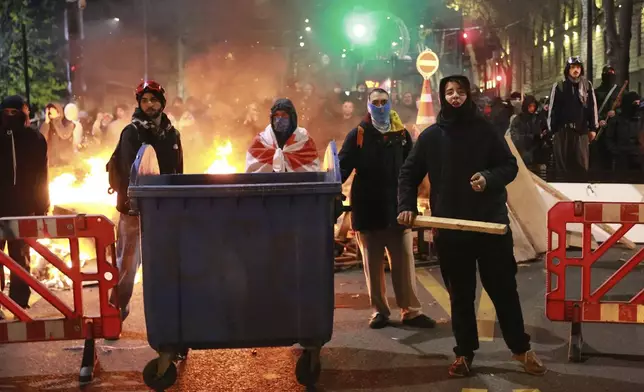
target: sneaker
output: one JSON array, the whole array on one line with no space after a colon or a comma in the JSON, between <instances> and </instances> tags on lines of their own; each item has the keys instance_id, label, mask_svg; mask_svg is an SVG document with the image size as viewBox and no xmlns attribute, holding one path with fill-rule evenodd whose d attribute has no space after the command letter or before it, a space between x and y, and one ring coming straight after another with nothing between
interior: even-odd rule
<instances>
[{"instance_id":1,"label":"sneaker","mask_svg":"<svg viewBox=\"0 0 644 392\"><path fill-rule=\"evenodd\" d=\"M449 368L449 376L454 377L466 377L470 374L472 362L473 361L464 356L458 356Z\"/></svg>"},{"instance_id":2,"label":"sneaker","mask_svg":"<svg viewBox=\"0 0 644 392\"><path fill-rule=\"evenodd\" d=\"M426 315L422 314L410 319L403 319L401 324L408 326L416 328L420 328L429 329L436 327L436 321Z\"/></svg>"},{"instance_id":3,"label":"sneaker","mask_svg":"<svg viewBox=\"0 0 644 392\"><path fill-rule=\"evenodd\" d=\"M372 318L369 323L369 327L372 329L381 329L386 327L389 323L389 319L385 316L379 313L376 313Z\"/></svg>"},{"instance_id":4,"label":"sneaker","mask_svg":"<svg viewBox=\"0 0 644 392\"><path fill-rule=\"evenodd\" d=\"M524 368L525 372L532 375L536 375L540 376L545 374L547 371L547 369L539 359L534 351L530 350L522 354L517 355L513 355L513 359L521 363Z\"/></svg>"}]
</instances>

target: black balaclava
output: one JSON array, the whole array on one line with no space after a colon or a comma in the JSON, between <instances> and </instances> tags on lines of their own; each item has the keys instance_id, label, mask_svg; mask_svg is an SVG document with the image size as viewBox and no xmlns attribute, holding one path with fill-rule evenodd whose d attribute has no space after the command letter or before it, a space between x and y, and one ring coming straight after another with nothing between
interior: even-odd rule
<instances>
[{"instance_id":1,"label":"black balaclava","mask_svg":"<svg viewBox=\"0 0 644 392\"><path fill-rule=\"evenodd\" d=\"M18 130L25 128L26 116L23 111L23 108L26 104L23 98L19 96L10 96L5 98L0 105L0 109L2 110L2 118L0 122L0 126L5 129ZM4 109L14 109L19 112L15 115L10 116L4 113Z\"/></svg>"},{"instance_id":2,"label":"black balaclava","mask_svg":"<svg viewBox=\"0 0 644 392\"><path fill-rule=\"evenodd\" d=\"M271 129L273 129L276 139L279 148L283 148L286 142L294 132L298 125L298 119L295 107L291 100L284 98L276 100L271 109L270 120ZM289 123L287 128L281 130L276 128L275 119L275 113L280 110L289 114Z\"/></svg>"},{"instance_id":3,"label":"black balaclava","mask_svg":"<svg viewBox=\"0 0 644 392\"><path fill-rule=\"evenodd\" d=\"M601 78L602 80L602 84L609 86L611 86L615 85L617 80L614 68L608 65L603 67Z\"/></svg>"},{"instance_id":4,"label":"black balaclava","mask_svg":"<svg viewBox=\"0 0 644 392\"><path fill-rule=\"evenodd\" d=\"M440 91L440 97L441 109L438 116L437 123L440 125L449 125L466 123L476 117L477 113L477 108L471 98L471 86L468 78L461 75L453 75L441 79L439 91ZM446 100L445 95L446 87L448 82L457 82L467 93L467 98L463 105L457 108L454 107Z\"/></svg>"},{"instance_id":5,"label":"black balaclava","mask_svg":"<svg viewBox=\"0 0 644 392\"><path fill-rule=\"evenodd\" d=\"M621 106L621 113L624 117L628 118L632 118L633 116L637 114L638 107L639 106L635 104L640 98L638 93L633 91L625 93L622 99Z\"/></svg>"}]
</instances>

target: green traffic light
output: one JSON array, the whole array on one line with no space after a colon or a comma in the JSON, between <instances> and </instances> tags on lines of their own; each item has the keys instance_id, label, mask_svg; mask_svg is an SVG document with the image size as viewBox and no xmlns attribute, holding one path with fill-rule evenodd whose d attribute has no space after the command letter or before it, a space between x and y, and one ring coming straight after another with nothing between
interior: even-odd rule
<instances>
[{"instance_id":1,"label":"green traffic light","mask_svg":"<svg viewBox=\"0 0 644 392\"><path fill-rule=\"evenodd\" d=\"M377 28L376 24L370 14L366 13L354 13L349 15L345 19L345 30L348 37L353 44L366 45L374 43Z\"/></svg>"},{"instance_id":2,"label":"green traffic light","mask_svg":"<svg viewBox=\"0 0 644 392\"><path fill-rule=\"evenodd\" d=\"M357 38L362 38L366 35L367 31L366 27L362 24L357 24L353 26L353 35Z\"/></svg>"}]
</instances>

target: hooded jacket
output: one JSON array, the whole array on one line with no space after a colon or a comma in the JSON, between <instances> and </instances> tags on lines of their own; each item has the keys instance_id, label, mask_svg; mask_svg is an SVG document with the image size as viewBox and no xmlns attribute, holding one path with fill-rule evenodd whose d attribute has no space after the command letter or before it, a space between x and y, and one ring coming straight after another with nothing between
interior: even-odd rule
<instances>
[{"instance_id":1,"label":"hooded jacket","mask_svg":"<svg viewBox=\"0 0 644 392\"><path fill-rule=\"evenodd\" d=\"M278 99L274 104L271 109L270 121L270 125L273 130L275 134L277 144L279 148L283 148L287 140L288 140L298 127L298 117L297 112L294 105L291 100L287 99ZM286 112L289 116L290 123L290 127L288 131L284 133L280 133L276 132L273 124L275 116L277 111L282 111Z\"/></svg>"},{"instance_id":2,"label":"hooded jacket","mask_svg":"<svg viewBox=\"0 0 644 392\"><path fill-rule=\"evenodd\" d=\"M596 131L599 127L599 117L596 97L591 82L584 77L584 69L582 64L582 71L578 82L573 82L568 75L572 64L567 64L564 70L564 80L554 84L550 95L548 125L551 132L557 132L566 127L573 129L580 135L586 134L590 131Z\"/></svg>"},{"instance_id":3,"label":"hooded jacket","mask_svg":"<svg viewBox=\"0 0 644 392\"><path fill-rule=\"evenodd\" d=\"M398 212L409 211L417 212L417 189L426 174L430 177L430 205L432 216L502 223L508 223L507 198L506 185L513 181L518 171L517 162L504 139L480 113L471 99L469 80L463 76L451 76L441 80L440 85L441 110L436 123L422 132L400 172L399 183ZM446 85L450 81L457 81L467 93L467 100L460 108L454 108L445 98ZM487 181L484 192L475 192L470 185L470 178L479 171Z\"/></svg>"},{"instance_id":4,"label":"hooded jacket","mask_svg":"<svg viewBox=\"0 0 644 392\"><path fill-rule=\"evenodd\" d=\"M637 92L632 91L623 95L620 114L608 120L606 131L606 135L601 138L605 143L608 150L613 158L617 158L621 155L638 156L642 153L639 143L640 125L640 114L636 103L640 98Z\"/></svg>"},{"instance_id":5,"label":"hooded jacket","mask_svg":"<svg viewBox=\"0 0 644 392\"><path fill-rule=\"evenodd\" d=\"M159 126L140 109L136 109L132 117L131 123L125 127L121 133L116 150L118 157L118 169L122 179L121 186L117 190L117 210L125 214L129 214L129 200L127 193L130 170L138 152L143 143L151 145L154 149L158 159L160 174L183 174L183 151L179 131L175 129L165 114L161 112L161 120Z\"/></svg>"},{"instance_id":6,"label":"hooded jacket","mask_svg":"<svg viewBox=\"0 0 644 392\"><path fill-rule=\"evenodd\" d=\"M546 129L546 125L541 123L541 117L536 113L536 109L534 113L529 113L529 106L534 105L538 108L538 102L534 96L526 95L523 101L520 114L512 117L509 130L511 138L525 163L529 165L533 160L533 154L540 144L542 130Z\"/></svg>"},{"instance_id":7,"label":"hooded jacket","mask_svg":"<svg viewBox=\"0 0 644 392\"><path fill-rule=\"evenodd\" d=\"M3 124L0 117L0 217L16 216L45 215L50 207L48 176L47 142L39 132L24 125L24 115L20 112L20 126L11 127L7 124ZM18 97L9 97L0 106L0 111L5 108L12 108L21 110L24 101Z\"/></svg>"},{"instance_id":8,"label":"hooded jacket","mask_svg":"<svg viewBox=\"0 0 644 392\"><path fill-rule=\"evenodd\" d=\"M400 170L412 147L412 137L405 129L397 114L392 110L391 115L392 130L383 134L373 126L371 117L368 113L362 122L347 135L338 156L339 160L343 184L355 169L355 176L351 187L352 227L356 231L378 230L394 227L400 227L397 222L397 204L398 178Z\"/></svg>"},{"instance_id":9,"label":"hooded jacket","mask_svg":"<svg viewBox=\"0 0 644 392\"><path fill-rule=\"evenodd\" d=\"M253 139L246 155L246 172L252 173L263 172L310 172L319 171L320 163L316 145L306 129L298 127L298 115L292 102L288 99L278 99L271 109L270 124ZM280 132L276 131L273 122L278 111L283 111L289 115L290 126L286 131Z\"/></svg>"}]
</instances>

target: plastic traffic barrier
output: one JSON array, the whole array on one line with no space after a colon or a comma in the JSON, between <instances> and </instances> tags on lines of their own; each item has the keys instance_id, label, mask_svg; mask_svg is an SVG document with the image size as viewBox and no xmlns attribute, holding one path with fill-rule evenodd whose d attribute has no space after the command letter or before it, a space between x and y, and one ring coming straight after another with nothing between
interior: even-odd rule
<instances>
[{"instance_id":1,"label":"plastic traffic barrier","mask_svg":"<svg viewBox=\"0 0 644 392\"><path fill-rule=\"evenodd\" d=\"M21 240L70 279L73 292L73 309L68 306L46 287L5 253L0 250L0 266L7 268L62 314L64 318L40 320L32 318L27 312L6 295L0 292L0 304L15 316L16 321L0 321L0 344L62 340L85 340L83 355L79 378L81 384L91 381L98 362L95 346L95 338L117 338L121 332L121 321L119 309L109 303L109 291L115 290L119 277L118 271L113 262L115 258L115 237L114 224L103 215L78 215L71 216L0 218L0 240L14 241ZM95 240L96 250L97 271L93 273L82 272L79 254L79 238L90 238ZM83 307L83 282L98 282L100 315L96 317L86 317ZM44 238L69 240L71 265L67 264L45 246L36 240ZM112 261L107 260L108 253Z\"/></svg>"},{"instance_id":2,"label":"plastic traffic barrier","mask_svg":"<svg viewBox=\"0 0 644 392\"><path fill-rule=\"evenodd\" d=\"M553 321L571 322L571 332L569 344L569 359L574 362L582 361L583 337L581 323L644 323L644 281L641 290L627 301L621 302L602 300L605 295L628 275L644 258L644 249L639 250L607 279L593 290L593 279L592 266L635 225L644 223L644 203L610 203L570 201L557 203L548 213L548 249L546 261L546 316ZM565 240L567 224L582 224L583 228L581 257L567 257ZM592 251L591 224L621 224L621 227L594 251ZM581 290L578 299L567 299L566 294L566 271L568 267L576 267L581 269ZM557 244L554 248L553 234L558 236Z\"/></svg>"}]
</instances>

